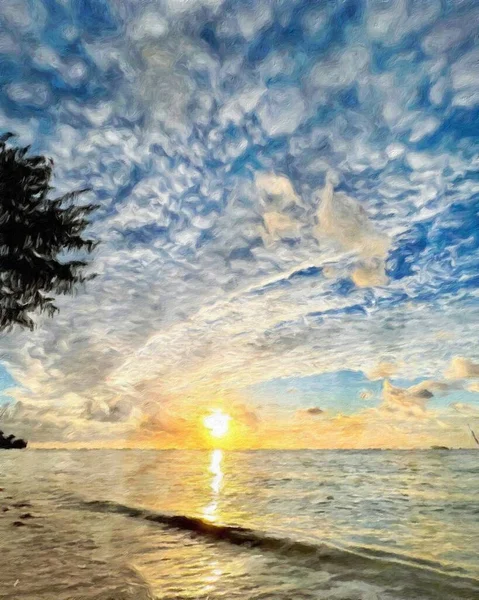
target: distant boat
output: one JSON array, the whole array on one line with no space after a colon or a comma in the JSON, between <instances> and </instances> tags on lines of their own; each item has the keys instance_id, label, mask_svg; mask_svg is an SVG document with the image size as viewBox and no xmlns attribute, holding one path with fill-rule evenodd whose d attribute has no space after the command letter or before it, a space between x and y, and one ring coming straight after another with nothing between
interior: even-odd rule
<instances>
[{"instance_id":1,"label":"distant boat","mask_svg":"<svg viewBox=\"0 0 479 600\"><path fill-rule=\"evenodd\" d=\"M438 445L434 445L430 447L432 448L430 449L435 450L450 450L450 448L445 446Z\"/></svg>"},{"instance_id":2,"label":"distant boat","mask_svg":"<svg viewBox=\"0 0 479 600\"><path fill-rule=\"evenodd\" d=\"M470 426L469 424L468 426L470 430L474 440L479 447L479 440L474 432Z\"/></svg>"},{"instance_id":3,"label":"distant boat","mask_svg":"<svg viewBox=\"0 0 479 600\"><path fill-rule=\"evenodd\" d=\"M23 449L27 447L28 442L20 438L15 438L15 436L11 434L6 437L4 436L3 431L0 431L0 449Z\"/></svg>"}]
</instances>

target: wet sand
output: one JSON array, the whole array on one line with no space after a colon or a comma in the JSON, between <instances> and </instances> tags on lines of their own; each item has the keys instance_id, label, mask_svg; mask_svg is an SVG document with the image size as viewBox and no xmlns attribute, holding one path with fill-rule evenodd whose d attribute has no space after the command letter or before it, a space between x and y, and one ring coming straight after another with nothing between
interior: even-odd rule
<instances>
[{"instance_id":1,"label":"wet sand","mask_svg":"<svg viewBox=\"0 0 479 600\"><path fill-rule=\"evenodd\" d=\"M88 527L81 527L81 523L71 518L68 510L58 509L53 516L48 514L43 503L24 498L13 498L7 488L0 491L0 553L1 558L0 579L0 598L11 600L19 599L30 600L85 600L151 600L153 596L147 585L129 564L126 558L124 562L111 555L104 556L105 548L99 545L95 534L99 534L101 539L104 523L100 515L88 515ZM121 517L115 530L120 544L127 525Z\"/></svg>"}]
</instances>

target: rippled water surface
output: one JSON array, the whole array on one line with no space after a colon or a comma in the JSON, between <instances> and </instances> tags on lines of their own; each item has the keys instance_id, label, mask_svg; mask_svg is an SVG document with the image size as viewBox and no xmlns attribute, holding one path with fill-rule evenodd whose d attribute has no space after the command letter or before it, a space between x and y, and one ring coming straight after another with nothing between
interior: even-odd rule
<instances>
[{"instance_id":1,"label":"rippled water surface","mask_svg":"<svg viewBox=\"0 0 479 600\"><path fill-rule=\"evenodd\" d=\"M298 451L294 452L150 451L29 451L1 453L1 539L0 598L96 598L100 600L130 598L192 599L247 598L298 598L379 600L421 598L479 598L479 451Z\"/></svg>"}]
</instances>

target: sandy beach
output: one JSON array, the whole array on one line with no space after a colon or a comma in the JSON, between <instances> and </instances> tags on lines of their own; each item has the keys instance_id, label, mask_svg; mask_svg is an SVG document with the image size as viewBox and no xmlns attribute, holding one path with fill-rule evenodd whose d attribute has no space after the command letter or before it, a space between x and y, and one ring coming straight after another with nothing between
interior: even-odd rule
<instances>
[{"instance_id":1,"label":"sandy beach","mask_svg":"<svg viewBox=\"0 0 479 600\"><path fill-rule=\"evenodd\" d=\"M0 573L0 598L38 600L80 600L84 599L111 600L149 600L153 597L147 585L135 571L121 560L121 553L116 558L101 541L103 523L100 515L89 515L87 526L72 519L68 510L56 508L34 498L12 497L10 489L1 489L0 494L0 551L2 558ZM128 524L120 517L116 523L113 515L116 542L120 545L126 542L125 535Z\"/></svg>"}]
</instances>

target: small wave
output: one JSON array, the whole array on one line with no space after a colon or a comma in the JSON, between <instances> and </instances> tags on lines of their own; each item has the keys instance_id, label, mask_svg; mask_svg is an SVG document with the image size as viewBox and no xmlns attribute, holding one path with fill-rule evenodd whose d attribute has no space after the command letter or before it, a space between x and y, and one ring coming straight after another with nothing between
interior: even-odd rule
<instances>
[{"instance_id":1,"label":"small wave","mask_svg":"<svg viewBox=\"0 0 479 600\"><path fill-rule=\"evenodd\" d=\"M82 501L82 507L93 510L103 512L120 513L130 517L139 518L182 530L190 531L215 540L221 540L240 545L290 553L310 554L319 555L324 559L338 560L340 556L339 551L332 546L298 541L283 537L278 537L256 530L245 527L216 524L199 518L183 515L172 515L124 505L110 501L93 500L95 501Z\"/></svg>"},{"instance_id":2,"label":"small wave","mask_svg":"<svg viewBox=\"0 0 479 600\"><path fill-rule=\"evenodd\" d=\"M376 549L357 547L353 549L337 547L331 544L301 541L245 527L215 524L196 517L163 513L125 505L111 501L101 500L86 501L81 500L79 507L85 510L122 514L129 517L136 518L184 531L216 541L222 541L241 546L275 552L289 558L298 557L312 566L320 564L323 566L332 565L335 571L362 573L365 578L378 579L397 580L420 583L420 588L439 589L443 595L447 589L452 589L455 598L472 598L479 590L479 581L456 569L450 569L439 563L424 559L409 557Z\"/></svg>"}]
</instances>

